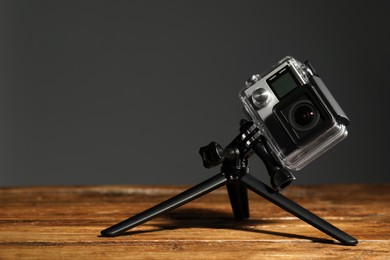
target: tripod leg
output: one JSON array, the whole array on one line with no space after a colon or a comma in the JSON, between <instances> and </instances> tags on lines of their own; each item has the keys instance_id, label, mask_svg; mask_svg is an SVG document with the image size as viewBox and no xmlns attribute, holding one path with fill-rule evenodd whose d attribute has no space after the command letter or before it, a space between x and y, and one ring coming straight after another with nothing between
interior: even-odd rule
<instances>
[{"instance_id":1,"label":"tripod leg","mask_svg":"<svg viewBox=\"0 0 390 260\"><path fill-rule=\"evenodd\" d=\"M174 209L218 188L224 185L227 181L226 177L221 173L171 198L159 204L136 215L125 220L110 227L106 229L101 231L102 236L116 236L126 231L127 230L146 222L164 213Z\"/></svg>"},{"instance_id":2,"label":"tripod leg","mask_svg":"<svg viewBox=\"0 0 390 260\"><path fill-rule=\"evenodd\" d=\"M254 177L248 174L247 174L241 178L242 183L243 183L250 189L256 193L261 196L285 210L311 225L321 231L327 234L336 239L342 243L348 245L355 245L358 243L357 239L349 235L326 221L304 208L298 204L292 201L281 194L275 191Z\"/></svg>"},{"instance_id":3,"label":"tripod leg","mask_svg":"<svg viewBox=\"0 0 390 260\"><path fill-rule=\"evenodd\" d=\"M236 219L244 219L249 218L248 196L247 189L245 186L238 182L234 181L235 182L228 182L227 184L227 188L234 215Z\"/></svg>"}]
</instances>

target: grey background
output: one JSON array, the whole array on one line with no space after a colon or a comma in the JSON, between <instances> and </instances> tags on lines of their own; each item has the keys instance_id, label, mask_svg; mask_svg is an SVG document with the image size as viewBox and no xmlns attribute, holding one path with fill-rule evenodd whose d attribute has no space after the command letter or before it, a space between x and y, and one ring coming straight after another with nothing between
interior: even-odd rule
<instances>
[{"instance_id":1,"label":"grey background","mask_svg":"<svg viewBox=\"0 0 390 260\"><path fill-rule=\"evenodd\" d=\"M68 1L0 1L0 186L43 185L141 184L195 184L218 172L219 169L204 170L198 152L198 148L214 140L225 146L238 134L238 123L243 115L238 93L246 79L254 73L261 73L287 54L303 61L309 58L352 121L348 138L297 174L297 184L332 183L388 182L390 178L387 168L389 153L389 51L390 1L374 1L367 3L336 1ZM269 180L259 159L254 157L250 163L252 173L262 179Z\"/></svg>"}]
</instances>

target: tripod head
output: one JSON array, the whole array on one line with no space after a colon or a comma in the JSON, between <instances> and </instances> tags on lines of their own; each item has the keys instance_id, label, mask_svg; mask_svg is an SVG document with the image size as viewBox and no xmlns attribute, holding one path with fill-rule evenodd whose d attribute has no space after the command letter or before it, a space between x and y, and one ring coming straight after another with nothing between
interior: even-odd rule
<instances>
[{"instance_id":1,"label":"tripod head","mask_svg":"<svg viewBox=\"0 0 390 260\"><path fill-rule=\"evenodd\" d=\"M225 148L215 142L212 142L208 145L200 148L199 152L202 158L204 167L209 168L222 164L222 171L234 175L245 173L249 157L256 153L261 158L267 169L273 189L280 190L288 186L295 178L291 172L281 166L275 158L270 153L266 145L267 141L261 134L260 129L251 121L243 119L240 122L240 134Z\"/></svg>"},{"instance_id":2,"label":"tripod head","mask_svg":"<svg viewBox=\"0 0 390 260\"><path fill-rule=\"evenodd\" d=\"M277 161L270 153L267 147L265 138L261 135L260 131L253 122L243 119L240 123L240 134L225 148L215 142L212 142L208 145L200 148L199 152L202 158L204 167L209 168L222 164L222 171L232 175L245 174L249 158L255 153L261 158L267 169L270 179L271 186L278 191L288 186L295 178L293 174L281 166Z\"/></svg>"}]
</instances>

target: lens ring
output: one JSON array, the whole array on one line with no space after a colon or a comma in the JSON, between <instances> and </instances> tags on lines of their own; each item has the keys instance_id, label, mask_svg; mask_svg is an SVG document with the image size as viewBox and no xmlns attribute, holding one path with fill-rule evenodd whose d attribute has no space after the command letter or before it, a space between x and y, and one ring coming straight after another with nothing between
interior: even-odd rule
<instances>
[{"instance_id":1,"label":"lens ring","mask_svg":"<svg viewBox=\"0 0 390 260\"><path fill-rule=\"evenodd\" d=\"M319 120L320 116L320 115L318 111L312 103L308 100L301 100L293 105L289 113L289 121L293 128L299 131L307 131L313 129L317 124Z\"/></svg>"}]
</instances>

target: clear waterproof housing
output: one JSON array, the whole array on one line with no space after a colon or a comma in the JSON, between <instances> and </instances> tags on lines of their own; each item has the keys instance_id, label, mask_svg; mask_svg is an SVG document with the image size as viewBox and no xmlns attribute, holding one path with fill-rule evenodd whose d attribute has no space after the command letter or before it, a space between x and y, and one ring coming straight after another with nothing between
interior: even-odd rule
<instances>
[{"instance_id":1,"label":"clear waterproof housing","mask_svg":"<svg viewBox=\"0 0 390 260\"><path fill-rule=\"evenodd\" d=\"M309 62L302 63L289 56L287 56L261 75L253 75L239 94L240 98L243 103L249 119L254 121L266 139L268 147L273 156L280 162L283 167L296 171L301 169L346 137L349 120L335 99Z\"/></svg>"}]
</instances>

